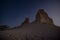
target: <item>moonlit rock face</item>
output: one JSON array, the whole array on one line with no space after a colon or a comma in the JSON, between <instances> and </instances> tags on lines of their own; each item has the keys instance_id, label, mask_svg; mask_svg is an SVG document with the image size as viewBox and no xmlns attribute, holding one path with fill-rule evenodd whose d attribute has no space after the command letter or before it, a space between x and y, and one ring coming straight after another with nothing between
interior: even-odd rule
<instances>
[{"instance_id":1,"label":"moonlit rock face","mask_svg":"<svg viewBox=\"0 0 60 40\"><path fill-rule=\"evenodd\" d=\"M3 40L57 40L59 33L58 35L59 31L59 28L55 26L48 24L40 24L42 23L38 24L34 23L32 24L25 25L21 28L19 28L11 30L0 31L1 39L3 38Z\"/></svg>"},{"instance_id":2,"label":"moonlit rock face","mask_svg":"<svg viewBox=\"0 0 60 40\"><path fill-rule=\"evenodd\" d=\"M39 9L36 15L36 18L34 22L38 23L38 22L42 23L53 24L54 24L52 19L48 16L47 11L46 13L44 9Z\"/></svg>"}]
</instances>

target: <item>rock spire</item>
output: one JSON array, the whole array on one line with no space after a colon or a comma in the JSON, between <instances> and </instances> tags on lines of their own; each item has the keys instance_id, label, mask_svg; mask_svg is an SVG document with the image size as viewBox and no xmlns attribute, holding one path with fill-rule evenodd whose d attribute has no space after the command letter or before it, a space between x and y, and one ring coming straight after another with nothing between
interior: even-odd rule
<instances>
[{"instance_id":1,"label":"rock spire","mask_svg":"<svg viewBox=\"0 0 60 40\"><path fill-rule=\"evenodd\" d=\"M25 24L29 24L30 22L28 17L26 17L24 21L19 27L21 27Z\"/></svg>"},{"instance_id":2,"label":"rock spire","mask_svg":"<svg viewBox=\"0 0 60 40\"><path fill-rule=\"evenodd\" d=\"M53 20L48 16L47 11L46 13L44 9L39 9L36 15L35 20L34 22L38 23L42 23L53 24Z\"/></svg>"}]
</instances>

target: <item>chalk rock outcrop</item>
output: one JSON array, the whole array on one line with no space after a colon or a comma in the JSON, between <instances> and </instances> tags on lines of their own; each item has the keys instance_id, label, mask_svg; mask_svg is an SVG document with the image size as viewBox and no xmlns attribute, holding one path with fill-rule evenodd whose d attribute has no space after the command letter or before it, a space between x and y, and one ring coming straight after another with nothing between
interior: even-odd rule
<instances>
[{"instance_id":1,"label":"chalk rock outcrop","mask_svg":"<svg viewBox=\"0 0 60 40\"><path fill-rule=\"evenodd\" d=\"M27 24L31 23L29 21L29 18L25 18L25 21L23 23Z\"/></svg>"},{"instance_id":2,"label":"chalk rock outcrop","mask_svg":"<svg viewBox=\"0 0 60 40\"><path fill-rule=\"evenodd\" d=\"M18 27L21 27L25 24L29 24L30 22L29 23L29 18L28 17L24 19L26 20Z\"/></svg>"},{"instance_id":3,"label":"chalk rock outcrop","mask_svg":"<svg viewBox=\"0 0 60 40\"><path fill-rule=\"evenodd\" d=\"M44 11L44 9L39 9L36 15L35 20L33 23L45 23L50 24L54 24L52 19L48 16L47 12Z\"/></svg>"}]
</instances>

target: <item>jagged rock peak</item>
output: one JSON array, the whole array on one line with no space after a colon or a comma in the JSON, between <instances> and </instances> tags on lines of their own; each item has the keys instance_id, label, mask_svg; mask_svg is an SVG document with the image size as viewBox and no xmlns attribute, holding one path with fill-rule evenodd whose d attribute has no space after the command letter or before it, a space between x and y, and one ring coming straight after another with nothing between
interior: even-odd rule
<instances>
[{"instance_id":1,"label":"jagged rock peak","mask_svg":"<svg viewBox=\"0 0 60 40\"><path fill-rule=\"evenodd\" d=\"M44 9L39 9L37 13L35 18L36 18L34 22L38 22L36 23L40 22L41 23L46 23L53 24L53 20L48 16L47 11L46 13Z\"/></svg>"}]
</instances>

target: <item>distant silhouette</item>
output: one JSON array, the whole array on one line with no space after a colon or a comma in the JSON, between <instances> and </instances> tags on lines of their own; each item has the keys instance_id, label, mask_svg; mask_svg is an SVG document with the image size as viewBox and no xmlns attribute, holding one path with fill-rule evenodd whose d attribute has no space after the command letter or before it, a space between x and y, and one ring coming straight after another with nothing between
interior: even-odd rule
<instances>
[{"instance_id":1,"label":"distant silhouette","mask_svg":"<svg viewBox=\"0 0 60 40\"><path fill-rule=\"evenodd\" d=\"M7 25L0 25L0 30L5 30L9 27Z\"/></svg>"}]
</instances>

